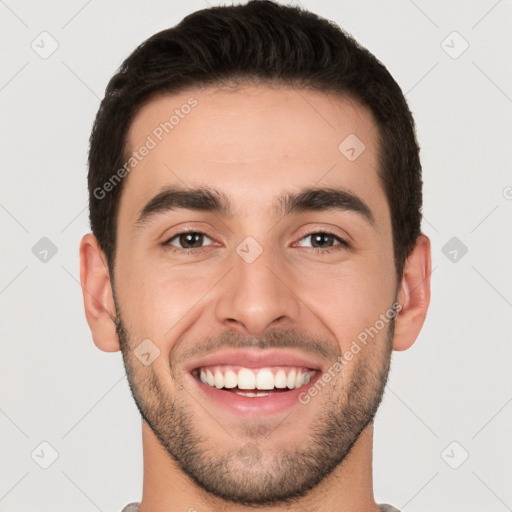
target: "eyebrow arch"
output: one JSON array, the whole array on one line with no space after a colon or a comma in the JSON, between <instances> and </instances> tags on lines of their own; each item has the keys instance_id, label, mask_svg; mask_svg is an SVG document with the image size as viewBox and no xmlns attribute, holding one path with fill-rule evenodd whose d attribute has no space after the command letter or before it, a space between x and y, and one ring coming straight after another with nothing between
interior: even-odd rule
<instances>
[{"instance_id":1,"label":"eyebrow arch","mask_svg":"<svg viewBox=\"0 0 512 512\"><path fill-rule=\"evenodd\" d=\"M229 199L224 193L209 187L188 188L174 187L166 187L149 201L142 209L134 225L136 228L141 227L154 217L161 214L178 209L185 209L209 212L221 215L231 215L232 211ZM357 213L373 226L375 225L375 218L370 208L357 196L348 190L332 187L323 188L311 187L298 192L286 193L277 199L273 211L274 215L285 216L306 211L317 211L332 210L351 211Z\"/></svg>"},{"instance_id":2,"label":"eyebrow arch","mask_svg":"<svg viewBox=\"0 0 512 512\"><path fill-rule=\"evenodd\" d=\"M151 218L163 213L177 209L186 209L210 212L225 215L229 214L231 209L229 199L222 193L209 187L201 187L192 189L170 186L165 188L148 202L142 209L134 225L136 227L141 227L148 222Z\"/></svg>"},{"instance_id":3,"label":"eyebrow arch","mask_svg":"<svg viewBox=\"0 0 512 512\"><path fill-rule=\"evenodd\" d=\"M298 213L306 211L321 211L330 210L351 211L358 214L371 225L375 227L375 218L369 206L361 199L356 195L349 191L341 188L333 187L327 187L323 188L311 187L296 193L289 193L279 198L276 209L276 213L284 216L294 213Z\"/></svg>"}]
</instances>

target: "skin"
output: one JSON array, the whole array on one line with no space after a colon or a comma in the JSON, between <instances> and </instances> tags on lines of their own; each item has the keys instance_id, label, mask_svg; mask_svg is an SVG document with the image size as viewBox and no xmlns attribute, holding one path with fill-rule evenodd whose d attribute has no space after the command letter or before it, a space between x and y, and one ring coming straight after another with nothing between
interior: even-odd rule
<instances>
[{"instance_id":1,"label":"skin","mask_svg":"<svg viewBox=\"0 0 512 512\"><path fill-rule=\"evenodd\" d=\"M406 262L403 278L397 283L394 266L390 210L377 173L378 129L369 111L354 101L323 93L259 85L231 89L194 89L155 99L139 111L129 131L128 146L131 151L141 146L152 131L192 96L199 103L125 178L117 225L118 237L114 280L116 302L105 256L92 233L84 236L80 246L82 284L86 315L96 346L107 352L122 350L132 392L142 415L144 474L141 512L237 510L255 510L250 501L269 511L378 511L372 488L372 419L386 380L391 350L405 350L414 343L424 322L430 299L430 241L422 234ZM288 344L286 350L313 359L325 373L365 328L371 327L396 299L402 306L394 321L379 331L307 405L298 405L283 414L246 418L229 414L199 394L192 377L184 368L193 361L190 350L226 347L243 347L259 341L261 349ZM186 187L211 186L230 198L231 215L177 208L160 214L138 228L133 226L145 204L168 185ZM276 198L284 192L296 192L307 187L342 187L359 197L372 210L373 225L357 212L334 210L297 212L283 217L274 211ZM164 243L185 227L208 234L199 253L187 254L175 237L172 247ZM349 161L337 147L350 134L356 134L367 148L355 161ZM133 352L140 342L149 338L161 352L149 367L138 362ZM334 466L314 482L298 452L330 462ZM249 235L264 250L251 264L243 260L235 249ZM349 249L331 238L316 252L309 235L323 229L350 242ZM193 439L200 452L193 461L187 459L187 451L179 448L179 439ZM250 468L242 462L240 449L256 447L259 458ZM212 477L201 476L202 455L219 464ZM261 497L266 485L269 494L286 493L289 498L263 504ZM337 440L326 453L320 432ZM287 461L302 474L294 477L282 469ZM173 454L189 462L188 475ZM324 354L314 350L314 341L325 347ZM226 494L228 482L236 482L231 495ZM359 421L347 422L350 410ZM270 474L275 485L263 479Z\"/></svg>"}]
</instances>

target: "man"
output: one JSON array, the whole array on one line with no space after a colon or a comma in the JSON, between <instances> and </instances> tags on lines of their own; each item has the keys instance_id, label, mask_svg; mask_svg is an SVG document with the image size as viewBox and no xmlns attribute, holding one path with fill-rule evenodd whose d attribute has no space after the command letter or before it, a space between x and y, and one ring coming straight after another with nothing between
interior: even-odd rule
<instances>
[{"instance_id":1,"label":"man","mask_svg":"<svg viewBox=\"0 0 512 512\"><path fill-rule=\"evenodd\" d=\"M90 219L93 234L84 235L81 244L81 277L86 314L95 344L107 353L121 349L132 393L143 420L144 479L142 500L124 509L145 512L206 511L391 511L395 507L375 504L372 487L372 448L373 420L385 387L392 350L405 350L413 344L424 322L430 298L430 242L420 231L422 194L421 170L413 120L401 91L383 65L336 26L308 12L266 1L253 1L244 6L214 7L193 13L174 28L155 34L132 53L109 83L92 131L89 160Z\"/></svg>"}]
</instances>

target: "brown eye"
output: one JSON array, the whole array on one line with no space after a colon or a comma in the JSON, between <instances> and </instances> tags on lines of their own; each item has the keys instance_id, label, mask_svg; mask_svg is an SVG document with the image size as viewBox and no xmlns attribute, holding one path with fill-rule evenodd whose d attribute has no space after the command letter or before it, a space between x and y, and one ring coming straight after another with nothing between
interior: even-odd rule
<instances>
[{"instance_id":1,"label":"brown eye","mask_svg":"<svg viewBox=\"0 0 512 512\"><path fill-rule=\"evenodd\" d=\"M331 247L334 243L334 236L332 235L327 234L323 233L318 233L311 235L311 241L312 247L325 248L326 246Z\"/></svg>"},{"instance_id":2,"label":"brown eye","mask_svg":"<svg viewBox=\"0 0 512 512\"><path fill-rule=\"evenodd\" d=\"M205 240L211 241L212 240L203 233L195 232L188 232L179 234L170 239L166 243L169 245L175 246L184 249L191 249L203 247Z\"/></svg>"},{"instance_id":3,"label":"brown eye","mask_svg":"<svg viewBox=\"0 0 512 512\"><path fill-rule=\"evenodd\" d=\"M312 233L304 237L302 240L310 239L309 243L302 242L301 246L305 247L309 247L321 249L327 249L332 247L336 245L348 245L345 241L339 237L333 234L321 232Z\"/></svg>"}]
</instances>

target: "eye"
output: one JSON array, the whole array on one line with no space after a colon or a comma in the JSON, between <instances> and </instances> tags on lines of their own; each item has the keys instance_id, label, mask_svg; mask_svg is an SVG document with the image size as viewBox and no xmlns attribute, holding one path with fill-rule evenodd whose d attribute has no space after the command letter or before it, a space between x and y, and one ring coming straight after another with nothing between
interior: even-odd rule
<instances>
[{"instance_id":1,"label":"eye","mask_svg":"<svg viewBox=\"0 0 512 512\"><path fill-rule=\"evenodd\" d=\"M209 241L211 244L212 240L205 234L200 232L187 232L183 233L180 233L174 236L165 242L165 245L170 245L184 250L189 249L193 249L202 248L205 241Z\"/></svg>"},{"instance_id":2,"label":"eye","mask_svg":"<svg viewBox=\"0 0 512 512\"><path fill-rule=\"evenodd\" d=\"M349 244L343 239L331 233L323 232L316 232L305 236L301 240L300 246L305 247L310 247L316 249L329 251L327 250L333 247L340 246L349 247ZM309 243L304 243L303 240L309 240Z\"/></svg>"}]
</instances>

